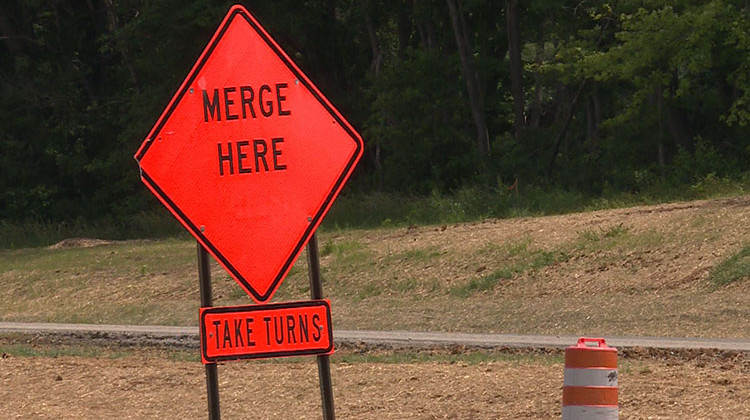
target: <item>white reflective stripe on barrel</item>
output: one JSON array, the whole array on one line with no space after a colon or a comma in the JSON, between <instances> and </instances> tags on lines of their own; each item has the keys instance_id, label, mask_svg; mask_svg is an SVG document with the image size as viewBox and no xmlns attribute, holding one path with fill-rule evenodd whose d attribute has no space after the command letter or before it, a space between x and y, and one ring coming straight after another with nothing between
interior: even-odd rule
<instances>
[{"instance_id":1,"label":"white reflective stripe on barrel","mask_svg":"<svg viewBox=\"0 0 750 420\"><path fill-rule=\"evenodd\" d=\"M564 386L591 387L618 387L617 373L617 369L597 368L564 368Z\"/></svg>"},{"instance_id":2,"label":"white reflective stripe on barrel","mask_svg":"<svg viewBox=\"0 0 750 420\"><path fill-rule=\"evenodd\" d=\"M619 415L618 408L617 406L563 406L562 411L562 420L617 420Z\"/></svg>"}]
</instances>

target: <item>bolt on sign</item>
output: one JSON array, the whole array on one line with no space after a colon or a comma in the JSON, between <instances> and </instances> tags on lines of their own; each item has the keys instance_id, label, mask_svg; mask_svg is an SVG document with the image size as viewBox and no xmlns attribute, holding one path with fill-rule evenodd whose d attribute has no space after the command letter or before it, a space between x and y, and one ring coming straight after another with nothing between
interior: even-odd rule
<instances>
[{"instance_id":1,"label":"bolt on sign","mask_svg":"<svg viewBox=\"0 0 750 420\"><path fill-rule=\"evenodd\" d=\"M363 142L358 134L249 13L243 6L232 7L202 54L135 155L144 183L181 223L231 275L256 302L261 303L270 299L331 206L362 154Z\"/></svg>"},{"instance_id":2,"label":"bolt on sign","mask_svg":"<svg viewBox=\"0 0 750 420\"><path fill-rule=\"evenodd\" d=\"M329 301L325 300L308 301L231 307L207 307L200 310L200 331L202 360L204 364L232 360L333 353L333 340Z\"/></svg>"}]
</instances>

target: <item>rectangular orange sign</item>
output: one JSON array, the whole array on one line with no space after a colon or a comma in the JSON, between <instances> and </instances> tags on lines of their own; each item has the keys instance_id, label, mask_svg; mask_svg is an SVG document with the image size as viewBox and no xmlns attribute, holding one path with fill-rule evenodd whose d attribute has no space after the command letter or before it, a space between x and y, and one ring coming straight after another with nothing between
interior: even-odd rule
<instances>
[{"instance_id":1,"label":"rectangular orange sign","mask_svg":"<svg viewBox=\"0 0 750 420\"><path fill-rule=\"evenodd\" d=\"M330 304L329 300L315 300L272 304L226 307L209 307L200 309L201 356L204 364L233 360L308 355L330 354L334 352Z\"/></svg>"}]
</instances>

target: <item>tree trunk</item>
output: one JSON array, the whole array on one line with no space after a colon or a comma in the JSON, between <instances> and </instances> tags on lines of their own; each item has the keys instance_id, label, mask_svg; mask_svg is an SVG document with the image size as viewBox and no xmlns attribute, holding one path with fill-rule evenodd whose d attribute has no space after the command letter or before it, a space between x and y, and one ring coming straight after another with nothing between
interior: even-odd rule
<instances>
[{"instance_id":1,"label":"tree trunk","mask_svg":"<svg viewBox=\"0 0 750 420\"><path fill-rule=\"evenodd\" d=\"M594 116L593 105L593 101L589 99L586 103L586 138L591 144L595 138L596 134L596 125Z\"/></svg>"},{"instance_id":2,"label":"tree trunk","mask_svg":"<svg viewBox=\"0 0 750 420\"><path fill-rule=\"evenodd\" d=\"M678 84L678 77L676 69L671 80L669 93L671 99L666 103L667 109L667 128L676 143L685 150L691 150L693 141L693 132L688 119L683 109L674 105L674 101Z\"/></svg>"},{"instance_id":3,"label":"tree trunk","mask_svg":"<svg viewBox=\"0 0 750 420\"><path fill-rule=\"evenodd\" d=\"M601 113L600 104L597 86L596 82L591 82L592 87L590 96L587 102L587 138L590 152L593 154L598 154L599 148L599 127L601 123Z\"/></svg>"},{"instance_id":4,"label":"tree trunk","mask_svg":"<svg viewBox=\"0 0 750 420\"><path fill-rule=\"evenodd\" d=\"M0 13L0 39L3 40L11 54L11 56L16 56L21 54L24 49L20 39L30 40L27 37L18 35L13 24L8 15L4 13Z\"/></svg>"},{"instance_id":5,"label":"tree trunk","mask_svg":"<svg viewBox=\"0 0 750 420\"><path fill-rule=\"evenodd\" d=\"M116 14L114 8L113 0L104 0L103 3L107 14L109 31L115 45L116 50L120 53L123 63L127 70L134 88L136 92L140 92L140 88L128 49L127 48L120 39L119 29L119 22Z\"/></svg>"},{"instance_id":6,"label":"tree trunk","mask_svg":"<svg viewBox=\"0 0 750 420\"><path fill-rule=\"evenodd\" d=\"M562 141L565 137L566 133L574 114L576 106L581 95L590 80L586 78L581 84L572 99L570 105L569 110L566 116L562 127L555 140L551 157L548 165L547 172L548 176L551 175Z\"/></svg>"},{"instance_id":7,"label":"tree trunk","mask_svg":"<svg viewBox=\"0 0 750 420\"><path fill-rule=\"evenodd\" d=\"M373 75L374 80L378 81L383 59L383 52L380 46L375 28L368 10L365 20L366 27L371 49L372 59L370 69ZM376 173L378 174L377 178L378 182L378 190L383 190L384 184L384 174L382 162L382 152L380 142L375 142L372 152L372 158Z\"/></svg>"},{"instance_id":8,"label":"tree trunk","mask_svg":"<svg viewBox=\"0 0 750 420\"><path fill-rule=\"evenodd\" d=\"M418 0L413 0L412 4L413 8L412 13L414 17L414 21L420 40L420 46L425 50L432 50L435 46L435 36L433 27L429 19L423 19L417 11L418 9Z\"/></svg>"},{"instance_id":9,"label":"tree trunk","mask_svg":"<svg viewBox=\"0 0 750 420\"><path fill-rule=\"evenodd\" d=\"M657 155L659 167L663 169L666 165L664 143L663 139L664 137L662 104L663 104L663 88L661 85L656 88L654 95L657 108L658 127L657 148Z\"/></svg>"},{"instance_id":10,"label":"tree trunk","mask_svg":"<svg viewBox=\"0 0 750 420\"><path fill-rule=\"evenodd\" d=\"M376 80L377 79L382 65L382 60L383 54L381 49L380 49L375 29L371 19L369 15L366 18L366 25L368 36L370 42L372 57L371 66L371 70Z\"/></svg>"},{"instance_id":11,"label":"tree trunk","mask_svg":"<svg viewBox=\"0 0 750 420\"><path fill-rule=\"evenodd\" d=\"M461 65L461 73L466 83L472 115L476 131L476 141L479 152L483 156L488 156L490 152L489 136L484 106L484 100L482 91L477 74L474 69L472 59L472 55L466 31L466 26L460 11L460 0L447 0L448 7L452 26L458 48Z\"/></svg>"},{"instance_id":12,"label":"tree trunk","mask_svg":"<svg viewBox=\"0 0 750 420\"><path fill-rule=\"evenodd\" d=\"M398 50L398 57L401 59L405 58L405 53L411 37L412 27L411 10L409 10L409 2L406 0L402 0L398 11L397 20L397 29L399 41Z\"/></svg>"},{"instance_id":13,"label":"tree trunk","mask_svg":"<svg viewBox=\"0 0 750 420\"><path fill-rule=\"evenodd\" d=\"M525 124L524 115L524 103L522 73L521 44L519 26L519 11L518 0L506 0L505 6L506 16L506 22L508 37L508 45L510 62L511 92L513 99L514 127L515 137L517 141L520 139L520 134Z\"/></svg>"},{"instance_id":14,"label":"tree trunk","mask_svg":"<svg viewBox=\"0 0 750 420\"><path fill-rule=\"evenodd\" d=\"M540 124L541 117L543 109L543 95L542 78L539 69L543 62L544 58L545 45L544 32L545 20L541 20L538 31L538 35L535 56L535 62L537 66L537 70L534 75L534 96L531 110L531 114L529 124L531 127L538 128Z\"/></svg>"}]
</instances>

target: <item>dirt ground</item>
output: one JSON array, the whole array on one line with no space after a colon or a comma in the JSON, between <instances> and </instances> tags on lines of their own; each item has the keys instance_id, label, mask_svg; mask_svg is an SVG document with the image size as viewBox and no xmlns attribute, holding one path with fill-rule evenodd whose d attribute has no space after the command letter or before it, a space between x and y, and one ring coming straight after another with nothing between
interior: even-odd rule
<instances>
[{"instance_id":1,"label":"dirt ground","mask_svg":"<svg viewBox=\"0 0 750 420\"><path fill-rule=\"evenodd\" d=\"M748 277L719 286L711 279L714 269L750 245L750 195L717 199L539 217L530 217L459 224L359 230L330 230L319 233L324 294L331 302L334 330L395 330L563 335L642 336L742 338L750 331L750 283ZM78 238L62 242L57 249L0 250L0 319L6 321L157 325L197 325L199 298L194 241L183 239L125 241L93 246L97 241ZM306 257L302 255L275 295L272 302L294 301L310 299ZM213 264L213 289L215 306L252 304L246 293L218 265Z\"/></svg>"},{"instance_id":2,"label":"dirt ground","mask_svg":"<svg viewBox=\"0 0 750 420\"><path fill-rule=\"evenodd\" d=\"M361 299L333 295L332 308L346 317L339 317L339 329L390 329L477 332L704 337L746 337L750 327L750 282L743 280L715 289L709 277L712 269L748 244L750 236L750 194L741 197L637 207L554 216L498 220L447 226L417 227L388 232L374 231L335 233L322 241L358 241L369 254L365 262L369 267L338 275L328 290L349 285L355 294L365 290L376 290L379 294ZM459 301L449 292L476 282L480 284L483 275L516 269L512 278L499 280L489 290L477 291ZM324 269L338 262L333 254L321 259ZM389 263L395 256L399 265ZM406 293L400 290L414 284ZM432 258L421 258L426 253Z\"/></svg>"},{"instance_id":3,"label":"dirt ground","mask_svg":"<svg viewBox=\"0 0 750 420\"><path fill-rule=\"evenodd\" d=\"M491 359L476 363L439 360L413 363L346 362L337 355L332 365L336 416L342 419L544 419L560 418L563 366L560 357L542 356ZM96 419L111 418L133 419L156 418L191 419L207 418L206 390L203 366L198 361L184 361L147 351L122 358L58 357L16 357L10 354L0 360L0 418ZM631 356L619 358L619 399L620 419L750 419L750 356L740 353L659 358ZM272 362L234 362L218 366L222 418L293 419L314 419L322 417L316 367L313 357L295 360L278 359Z\"/></svg>"},{"instance_id":4,"label":"dirt ground","mask_svg":"<svg viewBox=\"0 0 750 420\"><path fill-rule=\"evenodd\" d=\"M712 337L747 337L750 326L750 281L739 281L716 289L709 279L711 270L746 245L750 234L750 196L650 206L567 215L391 230L331 232L320 236L322 247L350 244L351 250L326 254L321 260L334 313L334 329L371 329L558 334ZM332 369L337 418L348 419L548 419L560 417L563 371L561 357L543 355L515 358L498 357L475 363L443 358L404 363L349 360L345 348L334 355ZM0 359L0 419L207 418L205 378L201 363L166 352L138 350L117 358L98 356L23 357L10 351ZM750 354L709 352L677 354L630 351L619 359L620 419L750 419ZM322 418L314 358L298 361L282 360L227 363L219 366L221 409L224 418L295 419ZM172 286L186 274L179 271L156 279L147 275L129 277L131 282L114 281L72 290L71 296L96 289L95 305L104 306L136 286L168 303L170 311L184 308L184 319L195 319L197 297L193 280L183 289ZM455 293L486 274L510 267L516 273L491 287L462 296ZM302 268L281 286L280 299L299 300L306 288ZM52 311L49 319L60 319L53 310L66 289L58 285L53 296L19 319ZM213 285L218 304L237 304L228 298L237 287L230 279ZM195 245L186 244L186 252L192 259ZM8 306L22 298L9 293ZM160 322L160 318L146 317L146 321ZM159 305L153 313L165 313Z\"/></svg>"}]
</instances>

